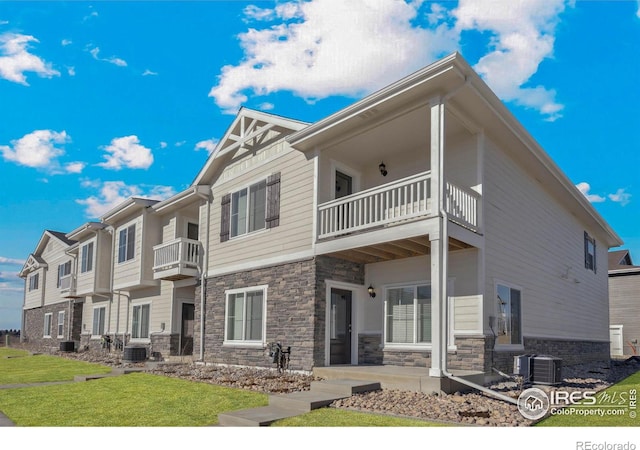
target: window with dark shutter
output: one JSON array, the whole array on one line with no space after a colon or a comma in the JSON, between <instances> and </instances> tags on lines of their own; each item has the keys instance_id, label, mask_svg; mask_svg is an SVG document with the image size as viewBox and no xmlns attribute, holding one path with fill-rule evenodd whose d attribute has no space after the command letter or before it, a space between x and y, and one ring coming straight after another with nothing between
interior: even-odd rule
<instances>
[{"instance_id":1,"label":"window with dark shutter","mask_svg":"<svg viewBox=\"0 0 640 450\"><path fill-rule=\"evenodd\" d=\"M220 238L220 242L224 242L229 240L230 232L230 216L231 198L231 194L227 194L222 197L221 204L221 221Z\"/></svg>"},{"instance_id":2,"label":"window with dark shutter","mask_svg":"<svg viewBox=\"0 0 640 450\"><path fill-rule=\"evenodd\" d=\"M281 176L279 172L272 175L267 178L267 202L266 227L267 229L279 226L280 200L280 180Z\"/></svg>"},{"instance_id":3,"label":"window with dark shutter","mask_svg":"<svg viewBox=\"0 0 640 450\"><path fill-rule=\"evenodd\" d=\"M585 230L584 235L584 248L585 268L592 271L596 274L596 242L594 238L590 237L588 233Z\"/></svg>"}]
</instances>

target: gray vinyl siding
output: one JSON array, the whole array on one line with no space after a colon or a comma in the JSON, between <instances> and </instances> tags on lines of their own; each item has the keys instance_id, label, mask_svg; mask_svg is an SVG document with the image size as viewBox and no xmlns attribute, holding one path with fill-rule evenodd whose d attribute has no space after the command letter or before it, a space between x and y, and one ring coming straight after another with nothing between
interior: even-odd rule
<instances>
[{"instance_id":1,"label":"gray vinyl siding","mask_svg":"<svg viewBox=\"0 0 640 450\"><path fill-rule=\"evenodd\" d=\"M499 150L487 139L485 152L484 209L486 294L485 299L485 327L489 325L489 316L496 314L495 283L499 280L522 288L523 336L599 340L608 340L607 247L595 231L587 228L572 215L538 182L503 152ZM597 274L584 267L584 231L597 239Z\"/></svg>"},{"instance_id":2,"label":"gray vinyl siding","mask_svg":"<svg viewBox=\"0 0 640 450\"><path fill-rule=\"evenodd\" d=\"M247 163L249 170L236 172L234 178L222 176L217 179L229 178L227 182L217 183L213 189L213 202L211 206L209 270L222 270L226 267L274 257L284 257L305 250L311 250L313 223L313 186L314 182L313 161L307 160L302 153L290 149L280 151L275 157L260 164ZM220 232L221 212L220 199L225 195L260 181L277 172L281 172L280 201L280 219L279 226L232 238L225 242L220 243ZM204 229L205 209L202 208L200 227Z\"/></svg>"},{"instance_id":3,"label":"gray vinyl siding","mask_svg":"<svg viewBox=\"0 0 640 450\"><path fill-rule=\"evenodd\" d=\"M640 270L632 274L609 276L610 321L610 325L623 325L623 351L625 355L633 355L632 347L628 344L635 340L635 347L637 352L640 348Z\"/></svg>"}]
</instances>

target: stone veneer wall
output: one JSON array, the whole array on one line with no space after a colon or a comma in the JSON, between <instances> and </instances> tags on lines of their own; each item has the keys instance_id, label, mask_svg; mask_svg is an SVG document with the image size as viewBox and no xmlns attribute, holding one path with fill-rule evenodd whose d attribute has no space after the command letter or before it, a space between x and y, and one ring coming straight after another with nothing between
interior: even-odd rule
<instances>
[{"instance_id":1,"label":"stone veneer wall","mask_svg":"<svg viewBox=\"0 0 640 450\"><path fill-rule=\"evenodd\" d=\"M149 356L159 359L163 359L168 356L179 355L180 353L179 345L180 335L177 333L156 333L151 335L151 344L149 348Z\"/></svg>"},{"instance_id":2,"label":"stone veneer wall","mask_svg":"<svg viewBox=\"0 0 640 450\"><path fill-rule=\"evenodd\" d=\"M513 357L519 355L527 354L528 355L549 355L562 359L562 366L569 366L588 362L610 360L610 346L609 342L594 341L585 341L524 337L524 351L511 352L505 351L501 351L493 352L493 367L510 374L513 370ZM491 342L492 347L493 337L491 336L486 339Z\"/></svg>"},{"instance_id":3,"label":"stone veneer wall","mask_svg":"<svg viewBox=\"0 0 640 450\"><path fill-rule=\"evenodd\" d=\"M358 365L381 365L383 361L383 353L381 348L382 340L382 334L359 334L358 339Z\"/></svg>"},{"instance_id":4,"label":"stone veneer wall","mask_svg":"<svg viewBox=\"0 0 640 450\"><path fill-rule=\"evenodd\" d=\"M268 355L269 347L224 346L225 290L243 288L267 284L266 343L281 342L284 347L291 346L290 369L299 370L310 370L315 366L324 366L325 346L326 280L340 281L362 285L364 281L364 265L324 256L311 259L210 278L206 279L204 361L221 364L242 365L261 367L274 367L272 360ZM198 358L200 353L200 301L195 301L194 357ZM196 289L196 298L200 297L200 285Z\"/></svg>"},{"instance_id":5,"label":"stone veneer wall","mask_svg":"<svg viewBox=\"0 0 640 450\"><path fill-rule=\"evenodd\" d=\"M264 367L274 367L267 348L237 345L231 346L223 346L224 339L226 290L263 285L268 285L266 315L266 343L281 342L284 347L292 346L290 369L309 369L313 366L314 344L313 338L315 310L314 306L315 300L314 290L315 278L314 261L311 259L302 261L208 278L206 284L204 361L225 364ZM200 302L196 301L195 308L194 355L200 355ZM197 299L200 294L200 287L196 287Z\"/></svg>"},{"instance_id":6,"label":"stone veneer wall","mask_svg":"<svg viewBox=\"0 0 640 450\"><path fill-rule=\"evenodd\" d=\"M71 337L79 336L79 332L81 325L81 314L82 304L71 303L71 313L68 300L60 303L54 304L32 309L28 309L24 311L24 330L22 330L22 340L32 346L52 347L53 348L60 349L60 342L69 340L69 317L71 317L72 330ZM51 337L44 338L44 316L48 313L52 313L51 330ZM65 317L62 338L58 338L58 311L65 311ZM80 318L78 321L78 315L77 310L80 310Z\"/></svg>"}]
</instances>

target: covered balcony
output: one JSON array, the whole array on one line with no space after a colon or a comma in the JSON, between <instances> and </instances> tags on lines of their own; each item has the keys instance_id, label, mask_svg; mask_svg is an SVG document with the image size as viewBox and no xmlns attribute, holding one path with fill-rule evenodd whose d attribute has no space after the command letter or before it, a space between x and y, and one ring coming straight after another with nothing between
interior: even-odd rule
<instances>
[{"instance_id":1,"label":"covered balcony","mask_svg":"<svg viewBox=\"0 0 640 450\"><path fill-rule=\"evenodd\" d=\"M323 203L318 206L318 239L321 240L400 224L417 219L438 215L431 205L430 170ZM479 222L479 200L480 196L477 192L446 182L445 207L450 220L474 232L478 232Z\"/></svg>"},{"instance_id":2,"label":"covered balcony","mask_svg":"<svg viewBox=\"0 0 640 450\"><path fill-rule=\"evenodd\" d=\"M172 281L199 276L202 261L203 249L201 243L196 240L184 238L178 238L168 242L157 245L153 247L154 253L154 262L153 271L155 280L162 279Z\"/></svg>"}]
</instances>

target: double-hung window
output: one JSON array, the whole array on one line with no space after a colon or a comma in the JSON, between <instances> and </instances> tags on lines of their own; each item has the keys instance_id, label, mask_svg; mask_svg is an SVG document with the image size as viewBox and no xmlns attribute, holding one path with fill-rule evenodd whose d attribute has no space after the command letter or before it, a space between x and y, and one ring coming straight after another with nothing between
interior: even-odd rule
<instances>
[{"instance_id":1,"label":"double-hung window","mask_svg":"<svg viewBox=\"0 0 640 450\"><path fill-rule=\"evenodd\" d=\"M44 337L51 337L52 323L52 313L46 313L44 316Z\"/></svg>"},{"instance_id":2,"label":"double-hung window","mask_svg":"<svg viewBox=\"0 0 640 450\"><path fill-rule=\"evenodd\" d=\"M119 230L118 258L118 262L120 263L134 259L135 255L135 238L136 228L135 224Z\"/></svg>"},{"instance_id":3,"label":"double-hung window","mask_svg":"<svg viewBox=\"0 0 640 450\"><path fill-rule=\"evenodd\" d=\"M262 343L264 334L265 318L266 286L226 291L226 297L225 320L226 325L225 336L225 341Z\"/></svg>"},{"instance_id":4,"label":"double-hung window","mask_svg":"<svg viewBox=\"0 0 640 450\"><path fill-rule=\"evenodd\" d=\"M135 339L145 339L149 338L150 307L150 304L144 304L140 305L133 305L132 329L131 336Z\"/></svg>"},{"instance_id":5,"label":"double-hung window","mask_svg":"<svg viewBox=\"0 0 640 450\"><path fill-rule=\"evenodd\" d=\"M31 275L29 278L29 291L36 290L39 288L39 273L38 273Z\"/></svg>"},{"instance_id":6,"label":"double-hung window","mask_svg":"<svg viewBox=\"0 0 640 450\"><path fill-rule=\"evenodd\" d=\"M496 324L496 345L522 345L522 319L521 290L501 283L496 283L496 290L497 311Z\"/></svg>"},{"instance_id":7,"label":"double-hung window","mask_svg":"<svg viewBox=\"0 0 640 450\"><path fill-rule=\"evenodd\" d=\"M431 344L431 285L425 284L387 288L386 292L385 311L385 343L390 344Z\"/></svg>"},{"instance_id":8,"label":"double-hung window","mask_svg":"<svg viewBox=\"0 0 640 450\"><path fill-rule=\"evenodd\" d=\"M231 237L242 235L265 228L266 196L266 181L262 181L248 187L233 193L231 199Z\"/></svg>"},{"instance_id":9,"label":"double-hung window","mask_svg":"<svg viewBox=\"0 0 640 450\"><path fill-rule=\"evenodd\" d=\"M82 246L81 251L81 273L91 272L93 268L93 263L94 243L90 242Z\"/></svg>"},{"instance_id":10,"label":"double-hung window","mask_svg":"<svg viewBox=\"0 0 640 450\"><path fill-rule=\"evenodd\" d=\"M595 238L591 237L587 232L584 232L584 248L585 268L592 271L596 274L596 243Z\"/></svg>"},{"instance_id":11,"label":"double-hung window","mask_svg":"<svg viewBox=\"0 0 640 450\"><path fill-rule=\"evenodd\" d=\"M103 336L105 329L105 319L106 307L97 307L93 309L93 319L92 336Z\"/></svg>"},{"instance_id":12,"label":"double-hung window","mask_svg":"<svg viewBox=\"0 0 640 450\"><path fill-rule=\"evenodd\" d=\"M63 279L71 275L71 261L68 261L58 266L58 273L57 286L58 288L62 287L67 288L70 286L67 283L64 287L63 284Z\"/></svg>"},{"instance_id":13,"label":"double-hung window","mask_svg":"<svg viewBox=\"0 0 640 450\"><path fill-rule=\"evenodd\" d=\"M280 223L280 188L281 180L279 172L269 176L265 179L239 190L223 195L221 201L220 241L224 242L234 237L248 234L260 230L278 227Z\"/></svg>"},{"instance_id":14,"label":"double-hung window","mask_svg":"<svg viewBox=\"0 0 640 450\"><path fill-rule=\"evenodd\" d=\"M63 337L64 327L65 315L65 311L59 311L58 314L57 331L57 335L58 339Z\"/></svg>"}]
</instances>

